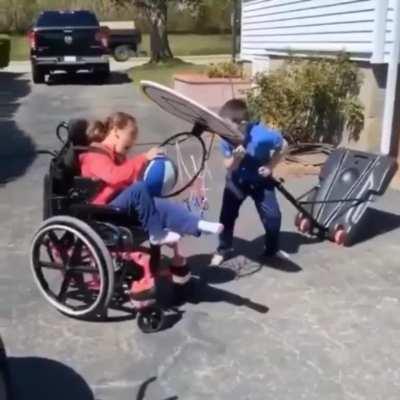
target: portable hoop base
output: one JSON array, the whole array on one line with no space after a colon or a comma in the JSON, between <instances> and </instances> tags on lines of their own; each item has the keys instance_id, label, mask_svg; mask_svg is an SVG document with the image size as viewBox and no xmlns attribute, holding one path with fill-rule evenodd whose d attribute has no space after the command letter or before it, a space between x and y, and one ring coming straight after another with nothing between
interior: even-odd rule
<instances>
[{"instance_id":1,"label":"portable hoop base","mask_svg":"<svg viewBox=\"0 0 400 400\"><path fill-rule=\"evenodd\" d=\"M332 152L322 168L319 177L319 184L296 200L285 188L282 181L275 181L277 189L294 205L299 212L295 219L295 225L301 232L329 239L340 245L350 245L357 239L358 229L369 205L376 197L384 194L392 179L397 168L396 162L392 157L351 150L343 148L339 148Z\"/></svg>"}]
</instances>

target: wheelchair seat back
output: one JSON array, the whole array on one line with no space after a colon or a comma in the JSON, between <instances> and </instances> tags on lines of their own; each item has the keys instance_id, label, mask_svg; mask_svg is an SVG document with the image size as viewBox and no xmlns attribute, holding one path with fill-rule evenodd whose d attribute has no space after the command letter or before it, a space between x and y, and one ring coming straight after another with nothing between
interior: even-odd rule
<instances>
[{"instance_id":1,"label":"wheelchair seat back","mask_svg":"<svg viewBox=\"0 0 400 400\"><path fill-rule=\"evenodd\" d=\"M88 150L88 143L86 135L86 131L88 124L87 120L80 119L78 120L72 120L68 123L64 123L58 127L58 136L61 140L59 133L60 127L64 128L67 132L67 136L60 151L51 161L49 171L44 180L44 203L43 216L45 219L53 215L66 214L70 214L70 206L79 203L88 203L93 196L101 189L102 182L80 176L80 171L78 155L82 152Z\"/></svg>"}]
</instances>

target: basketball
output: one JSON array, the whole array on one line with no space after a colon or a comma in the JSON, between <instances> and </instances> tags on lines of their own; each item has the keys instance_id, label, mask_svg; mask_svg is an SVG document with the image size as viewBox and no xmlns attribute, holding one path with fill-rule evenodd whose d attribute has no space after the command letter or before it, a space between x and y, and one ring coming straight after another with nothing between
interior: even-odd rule
<instances>
[{"instance_id":1,"label":"basketball","mask_svg":"<svg viewBox=\"0 0 400 400\"><path fill-rule=\"evenodd\" d=\"M159 155L150 162L146 168L143 175L143 180L146 184L148 188L151 195L156 197L165 196L171 193L175 186L177 182L178 178L178 170L174 162L170 159L164 155Z\"/></svg>"}]
</instances>

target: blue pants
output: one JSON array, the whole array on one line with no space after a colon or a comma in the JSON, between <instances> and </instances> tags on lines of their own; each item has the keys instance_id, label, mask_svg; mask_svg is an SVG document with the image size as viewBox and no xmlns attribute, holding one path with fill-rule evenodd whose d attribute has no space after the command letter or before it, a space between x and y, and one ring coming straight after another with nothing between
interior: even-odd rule
<instances>
[{"instance_id":1,"label":"blue pants","mask_svg":"<svg viewBox=\"0 0 400 400\"><path fill-rule=\"evenodd\" d=\"M260 218L265 230L265 253L269 255L275 254L279 248L279 236L281 224L281 214L278 202L276 197L274 185L267 180L260 184L253 185L234 182L229 178L227 178L223 196L220 218L220 222L224 225L224 229L219 238L218 252L222 254L232 247L234 228L235 222L238 217L240 208L244 200L249 196L253 199Z\"/></svg>"},{"instance_id":2,"label":"blue pants","mask_svg":"<svg viewBox=\"0 0 400 400\"><path fill-rule=\"evenodd\" d=\"M132 224L140 222L144 229L152 235L159 235L163 229L167 229L183 235L201 236L198 227L199 218L188 211L186 207L182 204L165 199L153 199L149 193L147 186L142 182L138 182L131 185L120 193L117 197L113 199L109 205L118 208L132 217Z\"/></svg>"}]
</instances>

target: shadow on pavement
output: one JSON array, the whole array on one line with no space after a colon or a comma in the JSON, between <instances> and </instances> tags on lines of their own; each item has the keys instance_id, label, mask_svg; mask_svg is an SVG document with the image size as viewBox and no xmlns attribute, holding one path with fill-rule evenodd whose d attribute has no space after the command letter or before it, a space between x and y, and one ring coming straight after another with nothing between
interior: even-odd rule
<instances>
[{"instance_id":1,"label":"shadow on pavement","mask_svg":"<svg viewBox=\"0 0 400 400\"><path fill-rule=\"evenodd\" d=\"M245 307L258 313L265 314L269 312L269 308L263 304L257 303L248 298L243 297L237 294L212 286L208 285L208 282L202 279L192 279L190 283L189 295L185 299L187 303L197 304L200 303L209 303L224 302L239 307Z\"/></svg>"},{"instance_id":2,"label":"shadow on pavement","mask_svg":"<svg viewBox=\"0 0 400 400\"><path fill-rule=\"evenodd\" d=\"M124 72L112 72L109 78L105 81L97 78L91 73L85 73L83 72L75 74L59 73L50 75L47 82L49 86L62 85L93 85L97 86L102 85L115 85L128 83L132 82L132 81L128 74Z\"/></svg>"},{"instance_id":3,"label":"shadow on pavement","mask_svg":"<svg viewBox=\"0 0 400 400\"><path fill-rule=\"evenodd\" d=\"M12 386L12 397L16 400L94 400L94 395L86 382L79 374L69 367L59 362L43 358L30 357L22 358L9 357L8 360L10 370Z\"/></svg>"},{"instance_id":4,"label":"shadow on pavement","mask_svg":"<svg viewBox=\"0 0 400 400\"><path fill-rule=\"evenodd\" d=\"M15 116L20 104L19 100L29 94L30 90L30 84L28 79L22 78L23 74L4 72L0 72L0 138L1 142L0 151L0 185L3 185L23 175L27 169L32 163L35 157L35 146L32 140L26 133L19 129L15 121Z\"/></svg>"},{"instance_id":5,"label":"shadow on pavement","mask_svg":"<svg viewBox=\"0 0 400 400\"><path fill-rule=\"evenodd\" d=\"M209 267L212 255L210 254L202 254L193 256L188 259L189 263L193 272L208 282L215 284L224 283L239 278L255 274L263 268L268 267L290 273L299 272L303 270L300 266L290 259L285 259L274 257L267 258L262 256L264 244L264 235L250 241L239 238L235 238L234 243L234 250L229 259L225 261L222 268ZM281 249L288 254L296 254L299 250L301 246L320 242L320 239L307 237L299 233L284 231L281 234Z\"/></svg>"},{"instance_id":6,"label":"shadow on pavement","mask_svg":"<svg viewBox=\"0 0 400 400\"><path fill-rule=\"evenodd\" d=\"M353 246L354 245L370 240L376 237L400 228L400 215L395 214L388 212L372 208L368 208L363 218L362 225L358 229L358 234L353 242Z\"/></svg>"}]
</instances>

